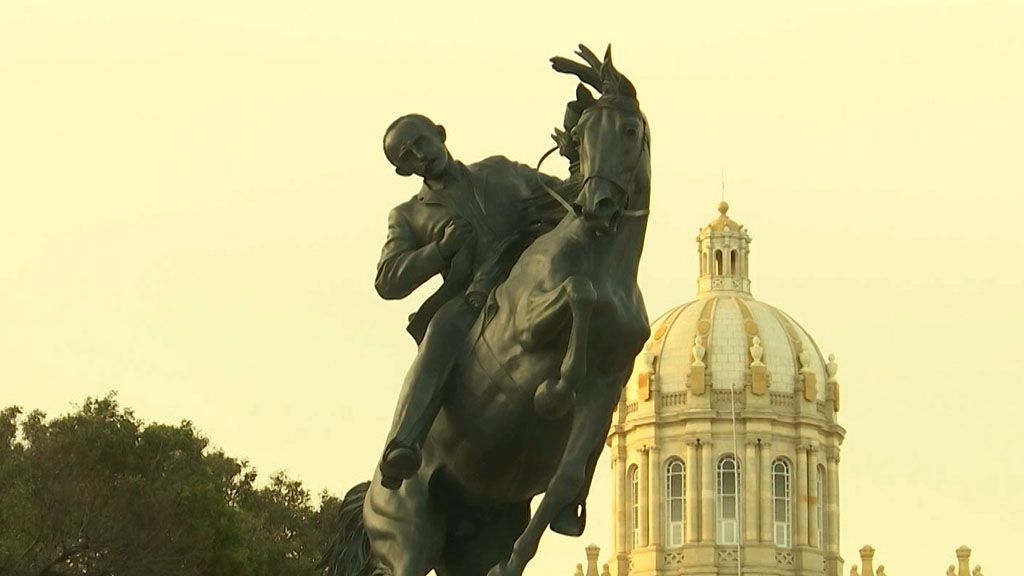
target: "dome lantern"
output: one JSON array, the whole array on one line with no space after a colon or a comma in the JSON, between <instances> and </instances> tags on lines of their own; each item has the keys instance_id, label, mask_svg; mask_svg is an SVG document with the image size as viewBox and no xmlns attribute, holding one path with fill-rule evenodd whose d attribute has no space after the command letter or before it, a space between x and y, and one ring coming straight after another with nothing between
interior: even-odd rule
<instances>
[{"instance_id":1,"label":"dome lantern","mask_svg":"<svg viewBox=\"0 0 1024 576\"><path fill-rule=\"evenodd\" d=\"M712 293L729 292L750 296L749 261L749 247L751 239L745 228L728 216L729 204L723 200L718 207L720 215L702 229L697 237L699 260L698 294L702 296Z\"/></svg>"}]
</instances>

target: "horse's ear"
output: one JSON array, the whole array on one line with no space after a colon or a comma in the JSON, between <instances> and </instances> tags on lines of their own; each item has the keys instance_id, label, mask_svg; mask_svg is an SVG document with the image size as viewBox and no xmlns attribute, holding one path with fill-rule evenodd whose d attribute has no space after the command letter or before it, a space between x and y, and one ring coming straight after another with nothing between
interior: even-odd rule
<instances>
[{"instance_id":1,"label":"horse's ear","mask_svg":"<svg viewBox=\"0 0 1024 576\"><path fill-rule=\"evenodd\" d=\"M632 83L614 67L612 56L611 44L609 44L606 50L602 67L602 82L607 89L602 93L612 93L636 98L636 89Z\"/></svg>"},{"instance_id":2,"label":"horse's ear","mask_svg":"<svg viewBox=\"0 0 1024 576\"><path fill-rule=\"evenodd\" d=\"M589 107L596 103L596 99L583 83L577 85L576 94L576 102L584 109Z\"/></svg>"},{"instance_id":3,"label":"horse's ear","mask_svg":"<svg viewBox=\"0 0 1024 576\"><path fill-rule=\"evenodd\" d=\"M446 142L446 129L442 126L444 125L437 124L439 125L436 125L441 142Z\"/></svg>"},{"instance_id":4,"label":"horse's ear","mask_svg":"<svg viewBox=\"0 0 1024 576\"><path fill-rule=\"evenodd\" d=\"M628 78L620 74L619 78L620 80L619 84L620 92L635 99L636 99L637 95L636 88Z\"/></svg>"},{"instance_id":5,"label":"horse's ear","mask_svg":"<svg viewBox=\"0 0 1024 576\"><path fill-rule=\"evenodd\" d=\"M602 95L610 96L619 94L618 83L619 74L615 69L612 60L611 45L609 44L606 50L601 68L600 68L602 84Z\"/></svg>"}]
</instances>

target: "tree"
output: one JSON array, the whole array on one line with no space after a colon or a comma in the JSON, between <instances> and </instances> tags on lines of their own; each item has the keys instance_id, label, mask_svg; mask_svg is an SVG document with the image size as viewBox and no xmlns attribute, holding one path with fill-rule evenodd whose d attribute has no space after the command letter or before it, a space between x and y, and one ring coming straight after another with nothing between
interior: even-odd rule
<instances>
[{"instance_id":1,"label":"tree","mask_svg":"<svg viewBox=\"0 0 1024 576\"><path fill-rule=\"evenodd\" d=\"M87 399L79 411L50 420L37 411L24 416L17 407L0 411L0 576L57 576L67 574L85 576L302 575L315 573L313 567L330 534L303 485L278 472L264 488L255 487L256 473L248 464L208 448L208 441L187 421L175 426L142 423L130 410L120 408L113 394L101 399Z\"/></svg>"}]
</instances>

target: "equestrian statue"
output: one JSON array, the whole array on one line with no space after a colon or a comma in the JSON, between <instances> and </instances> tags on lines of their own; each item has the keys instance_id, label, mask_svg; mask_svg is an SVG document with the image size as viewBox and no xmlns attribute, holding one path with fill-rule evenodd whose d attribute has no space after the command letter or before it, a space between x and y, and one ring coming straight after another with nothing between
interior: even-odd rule
<instances>
[{"instance_id":1,"label":"equestrian statue","mask_svg":"<svg viewBox=\"0 0 1024 576\"><path fill-rule=\"evenodd\" d=\"M650 131L632 83L614 67L610 47L601 59L582 44L576 53L583 61L552 57L552 68L581 80L566 115L565 131L556 130L557 149L573 163L566 183L498 156L468 166L451 159L443 127L418 114L400 118L385 132L384 151L399 174L421 176L425 182L419 195L392 211L387 242L378 269L377 290L385 298L402 298L434 274L445 277L441 287L413 317L409 329L421 346L404 385L394 423L373 480L353 487L344 498L337 535L321 564L330 576L425 576L431 569L439 576L521 576L547 528L577 537L586 524L586 499L615 408L650 328L637 277L649 212L650 178ZM544 494L532 516L531 499Z\"/></svg>"}]
</instances>

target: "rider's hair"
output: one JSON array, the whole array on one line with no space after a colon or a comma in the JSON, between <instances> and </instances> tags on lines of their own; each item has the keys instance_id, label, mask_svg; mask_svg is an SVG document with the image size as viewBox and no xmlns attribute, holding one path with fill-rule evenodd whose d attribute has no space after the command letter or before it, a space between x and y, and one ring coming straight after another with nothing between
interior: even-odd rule
<instances>
[{"instance_id":1,"label":"rider's hair","mask_svg":"<svg viewBox=\"0 0 1024 576\"><path fill-rule=\"evenodd\" d=\"M383 136L382 143L385 155L393 165L396 161L389 156L386 146L386 141L389 134L403 122L409 120L413 120L422 122L436 129L439 127L431 119L424 115L416 113L410 113L399 117L390 124L385 131Z\"/></svg>"}]
</instances>

